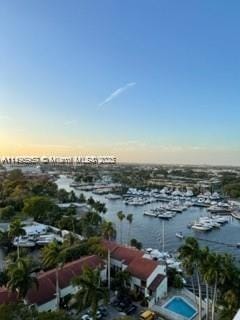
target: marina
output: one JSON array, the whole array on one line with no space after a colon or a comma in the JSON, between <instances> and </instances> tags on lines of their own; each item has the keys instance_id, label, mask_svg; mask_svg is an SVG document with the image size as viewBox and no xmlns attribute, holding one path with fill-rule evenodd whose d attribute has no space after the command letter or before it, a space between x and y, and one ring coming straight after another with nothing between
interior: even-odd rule
<instances>
[{"instance_id":1,"label":"marina","mask_svg":"<svg viewBox=\"0 0 240 320\"><path fill-rule=\"evenodd\" d=\"M131 238L135 238L142 243L144 248L162 248L162 228L161 223L165 220L165 250L169 252L176 252L181 243L182 239L175 235L181 231L185 238L189 236L193 236L200 239L200 244L205 245L208 243L209 247L218 252L228 252L240 260L240 251L237 247L237 244L240 243L240 224L239 220L234 218L230 215L211 214L206 207L190 205L198 202L200 197L193 201L190 196L182 200L187 208L180 213L176 213L172 218L168 219L157 218L158 210L161 206L171 202L172 200L166 202L153 202L142 205L133 206L124 204L124 198L113 200L106 199L106 195L98 195L94 194L90 191L80 191L69 187L73 180L62 175L56 182L60 188L65 188L67 191L74 190L77 195L83 193L87 199L91 196L96 200L106 203L107 211L104 218L113 222L116 226L118 232L119 221L116 214L118 211L122 211L126 214L133 213L133 222L131 228ZM217 224L222 220L222 226L211 228L211 232L195 230L191 228L192 224L200 218L206 216L210 218L215 217L219 218ZM128 223L125 219L123 222L123 242L127 244L128 238ZM230 246L221 244L223 238L226 243L232 244ZM175 198L173 201L178 201L183 202ZM216 198L211 200L216 202ZM223 222L227 219L228 223Z\"/></svg>"}]
</instances>

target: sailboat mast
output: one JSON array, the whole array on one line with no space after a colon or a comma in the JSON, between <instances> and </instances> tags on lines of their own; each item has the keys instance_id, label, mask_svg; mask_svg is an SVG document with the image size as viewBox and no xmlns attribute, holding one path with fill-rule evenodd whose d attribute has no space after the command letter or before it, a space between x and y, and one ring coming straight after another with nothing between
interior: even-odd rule
<instances>
[{"instance_id":1,"label":"sailboat mast","mask_svg":"<svg viewBox=\"0 0 240 320\"><path fill-rule=\"evenodd\" d=\"M164 224L164 220L162 220L162 252L166 251L165 250L165 235L164 232L165 234Z\"/></svg>"}]
</instances>

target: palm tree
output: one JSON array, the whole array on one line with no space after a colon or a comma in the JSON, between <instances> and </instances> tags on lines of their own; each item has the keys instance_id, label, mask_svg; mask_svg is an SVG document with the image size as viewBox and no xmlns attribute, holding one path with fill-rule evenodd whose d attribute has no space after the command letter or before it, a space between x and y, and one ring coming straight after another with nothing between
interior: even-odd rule
<instances>
[{"instance_id":1,"label":"palm tree","mask_svg":"<svg viewBox=\"0 0 240 320\"><path fill-rule=\"evenodd\" d=\"M232 259L226 254L222 255L212 252L214 253L209 254L208 258L209 260L209 267L206 275L208 278L213 287L212 306L212 311L211 309L212 316L212 320L216 319L215 318L215 309L217 301L217 296L220 284L222 287L226 283L230 282L231 280L231 273L230 271L232 263Z\"/></svg>"},{"instance_id":2,"label":"palm tree","mask_svg":"<svg viewBox=\"0 0 240 320\"><path fill-rule=\"evenodd\" d=\"M212 302L212 306L211 315L212 320L214 320L215 316L215 307L217 296L217 288L219 279L220 267L220 263L221 263L219 254L214 253L210 253L208 256L208 269L206 270L205 277L209 283L213 286Z\"/></svg>"},{"instance_id":3,"label":"palm tree","mask_svg":"<svg viewBox=\"0 0 240 320\"><path fill-rule=\"evenodd\" d=\"M199 320L202 319L202 294L200 276L201 253L198 243L196 239L192 237L188 237L186 240L184 245L180 247L179 251L180 253L180 259L182 260L184 268L188 271L187 272L193 275L196 274L198 285L199 300L198 307L199 311L198 316L199 316Z\"/></svg>"},{"instance_id":4,"label":"palm tree","mask_svg":"<svg viewBox=\"0 0 240 320\"><path fill-rule=\"evenodd\" d=\"M76 297L76 299L80 308L86 307L89 305L91 306L92 314L94 320L96 320L96 315L99 301L104 298L105 303L107 302L108 298L108 293L106 289L107 288L102 287L101 284L100 270L98 269L95 270L88 267L86 267L81 275L73 279L73 282L72 280L74 286L77 286L81 289L77 292Z\"/></svg>"},{"instance_id":5,"label":"palm tree","mask_svg":"<svg viewBox=\"0 0 240 320\"><path fill-rule=\"evenodd\" d=\"M72 202L76 202L77 198L77 197L74 191L72 189L69 194L69 201Z\"/></svg>"},{"instance_id":6,"label":"palm tree","mask_svg":"<svg viewBox=\"0 0 240 320\"><path fill-rule=\"evenodd\" d=\"M82 203L86 203L86 199L83 193L82 192L79 196L79 202Z\"/></svg>"},{"instance_id":7,"label":"palm tree","mask_svg":"<svg viewBox=\"0 0 240 320\"><path fill-rule=\"evenodd\" d=\"M114 286L117 290L120 295L122 295L126 294L126 291L128 291L126 285L129 282L130 278L130 273L128 271L124 270L124 271L121 270L117 272L114 277Z\"/></svg>"},{"instance_id":8,"label":"palm tree","mask_svg":"<svg viewBox=\"0 0 240 320\"><path fill-rule=\"evenodd\" d=\"M9 249L11 246L11 240L9 236L9 233L6 231L1 231L0 229L0 245L1 247L5 247Z\"/></svg>"},{"instance_id":9,"label":"palm tree","mask_svg":"<svg viewBox=\"0 0 240 320\"><path fill-rule=\"evenodd\" d=\"M60 245L55 241L51 242L47 246L42 249L42 260L44 265L48 268L53 268L53 266L56 270L56 304L57 308L59 308L60 300L59 278L59 270L64 260L62 253L62 249Z\"/></svg>"},{"instance_id":10,"label":"palm tree","mask_svg":"<svg viewBox=\"0 0 240 320\"><path fill-rule=\"evenodd\" d=\"M225 293L223 297L223 301L225 305L221 313L221 315L220 319L222 320L233 319L238 309L240 304L239 299L239 294L235 294L237 293L231 289L226 292Z\"/></svg>"},{"instance_id":11,"label":"palm tree","mask_svg":"<svg viewBox=\"0 0 240 320\"><path fill-rule=\"evenodd\" d=\"M73 232L70 232L64 236L64 240L63 245L64 248L68 248L71 247L76 244L80 244L80 240L79 239Z\"/></svg>"},{"instance_id":12,"label":"palm tree","mask_svg":"<svg viewBox=\"0 0 240 320\"><path fill-rule=\"evenodd\" d=\"M116 236L116 229L114 227L112 222L110 221L104 221L102 225L102 234L105 239L110 240L114 239ZM110 290L111 279L110 270L111 272L110 259L110 249L108 248L107 270L108 272L108 289Z\"/></svg>"},{"instance_id":13,"label":"palm tree","mask_svg":"<svg viewBox=\"0 0 240 320\"><path fill-rule=\"evenodd\" d=\"M209 253L210 255L209 249L210 248L206 247L201 250L201 257L202 257L201 261L200 270L204 280L206 289L206 320L210 319L209 318L209 285L211 284L208 277L208 271L210 266L209 265Z\"/></svg>"},{"instance_id":14,"label":"palm tree","mask_svg":"<svg viewBox=\"0 0 240 320\"><path fill-rule=\"evenodd\" d=\"M105 239L110 240L111 240L115 239L116 235L116 230L112 222L110 221L104 221L102 224L101 228L102 230L102 235Z\"/></svg>"},{"instance_id":15,"label":"palm tree","mask_svg":"<svg viewBox=\"0 0 240 320\"><path fill-rule=\"evenodd\" d=\"M13 292L17 292L18 298L22 300L26 297L28 290L34 286L38 289L38 283L37 279L32 273L32 265L29 259L20 259L19 258L18 263L14 263L9 265L7 271L8 280L7 284L7 288L11 290Z\"/></svg>"},{"instance_id":16,"label":"palm tree","mask_svg":"<svg viewBox=\"0 0 240 320\"><path fill-rule=\"evenodd\" d=\"M128 214L126 218L129 223L128 234L128 244L130 244L131 231L131 227L133 220L133 214Z\"/></svg>"},{"instance_id":17,"label":"palm tree","mask_svg":"<svg viewBox=\"0 0 240 320\"><path fill-rule=\"evenodd\" d=\"M88 254L93 254L103 258L103 259L106 258L106 254L107 252L105 248L102 243L101 238L94 236L96 237L90 237L87 241L87 250Z\"/></svg>"},{"instance_id":18,"label":"palm tree","mask_svg":"<svg viewBox=\"0 0 240 320\"><path fill-rule=\"evenodd\" d=\"M96 201L94 204L94 208L100 215L101 213L104 214L108 211L107 210L105 203L101 203L100 201Z\"/></svg>"},{"instance_id":19,"label":"palm tree","mask_svg":"<svg viewBox=\"0 0 240 320\"><path fill-rule=\"evenodd\" d=\"M122 211L118 211L120 212L117 212L117 216L120 222L120 242L122 245L122 224L124 217L125 219L125 215Z\"/></svg>"},{"instance_id":20,"label":"palm tree","mask_svg":"<svg viewBox=\"0 0 240 320\"><path fill-rule=\"evenodd\" d=\"M17 251L18 259L20 258L19 245L19 236L24 235L26 234L25 229L24 231L23 226L20 220L18 219L14 219L16 220L12 221L9 227L9 231L8 233L10 238L15 239L13 238L18 237L17 244Z\"/></svg>"},{"instance_id":21,"label":"palm tree","mask_svg":"<svg viewBox=\"0 0 240 320\"><path fill-rule=\"evenodd\" d=\"M91 224L89 225L93 225L98 226L102 221L102 219L100 215L97 211L93 210L94 211L89 211L86 216L86 219L88 220L87 222Z\"/></svg>"}]
</instances>

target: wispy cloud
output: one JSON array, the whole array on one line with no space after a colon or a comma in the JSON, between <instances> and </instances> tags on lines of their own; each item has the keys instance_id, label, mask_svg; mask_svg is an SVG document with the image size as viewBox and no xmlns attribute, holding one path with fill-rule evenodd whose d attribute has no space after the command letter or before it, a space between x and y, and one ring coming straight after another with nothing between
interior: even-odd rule
<instances>
[{"instance_id":1,"label":"wispy cloud","mask_svg":"<svg viewBox=\"0 0 240 320\"><path fill-rule=\"evenodd\" d=\"M75 120L69 120L65 122L64 121L64 126L68 126L76 124L78 122Z\"/></svg>"},{"instance_id":2,"label":"wispy cloud","mask_svg":"<svg viewBox=\"0 0 240 320\"><path fill-rule=\"evenodd\" d=\"M119 88L113 92L102 102L97 106L101 107L106 104L108 103L117 97L121 94L126 91L132 87L136 85L136 82L132 82L128 83L124 86Z\"/></svg>"}]
</instances>

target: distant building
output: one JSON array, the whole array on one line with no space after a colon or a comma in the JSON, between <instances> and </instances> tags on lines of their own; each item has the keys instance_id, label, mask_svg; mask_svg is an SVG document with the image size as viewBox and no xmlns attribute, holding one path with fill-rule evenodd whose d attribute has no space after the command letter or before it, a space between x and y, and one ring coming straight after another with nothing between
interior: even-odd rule
<instances>
[{"instance_id":1,"label":"distant building","mask_svg":"<svg viewBox=\"0 0 240 320\"><path fill-rule=\"evenodd\" d=\"M41 170L40 166L36 166L16 165L10 164L12 165L5 164L7 165L3 165L3 166L7 172L15 170L21 170L23 174L28 175L34 175L38 176L39 175L43 175L42 171Z\"/></svg>"},{"instance_id":2,"label":"distant building","mask_svg":"<svg viewBox=\"0 0 240 320\"><path fill-rule=\"evenodd\" d=\"M72 207L75 208L76 212L76 214L80 217L84 215L88 212L89 212L90 208L90 206L84 203L79 203L75 202L73 203L58 203L57 206L61 209L67 209Z\"/></svg>"}]
</instances>

